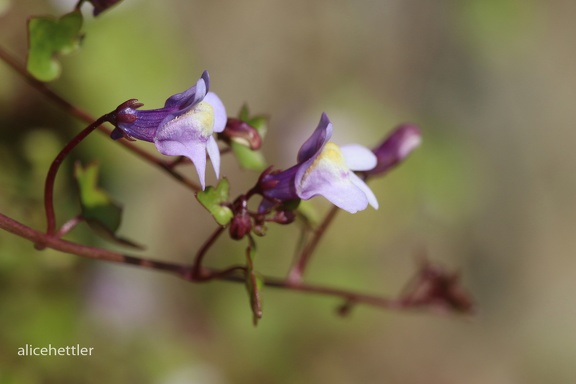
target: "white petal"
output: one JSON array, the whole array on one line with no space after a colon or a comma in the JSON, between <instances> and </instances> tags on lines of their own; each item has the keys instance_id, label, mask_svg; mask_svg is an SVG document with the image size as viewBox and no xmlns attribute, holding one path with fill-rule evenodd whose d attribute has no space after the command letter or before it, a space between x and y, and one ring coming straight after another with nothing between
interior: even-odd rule
<instances>
[{"instance_id":1,"label":"white petal","mask_svg":"<svg viewBox=\"0 0 576 384\"><path fill-rule=\"evenodd\" d=\"M205 179L206 157L206 144L200 141L191 140L184 143L179 141L165 139L167 140L155 139L155 144L159 152L165 155L178 156L186 156L192 161L197 171L202 190L205 190Z\"/></svg>"},{"instance_id":2,"label":"white petal","mask_svg":"<svg viewBox=\"0 0 576 384\"><path fill-rule=\"evenodd\" d=\"M357 144L351 144L349 145L341 146L340 148L344 156L347 166L352 170L360 171L364 171L372 169L376 166L377 162L377 158L372 151L365 147Z\"/></svg>"},{"instance_id":3,"label":"white petal","mask_svg":"<svg viewBox=\"0 0 576 384\"><path fill-rule=\"evenodd\" d=\"M379 205L377 200L373 192L372 191L365 182L356 175L354 173L350 173L349 177L353 184L357 186L365 195L367 199L369 204L375 209L379 209Z\"/></svg>"},{"instance_id":4,"label":"white petal","mask_svg":"<svg viewBox=\"0 0 576 384\"><path fill-rule=\"evenodd\" d=\"M376 200L371 192L366 193L367 186L350 170L343 169L339 166L340 164L332 162L330 157L312 158L302 164L298 170L295 177L295 182L296 192L299 197L306 200L318 195L322 196L338 207L352 213L366 209L369 203L373 203ZM358 186L358 180L362 183Z\"/></svg>"},{"instance_id":5,"label":"white petal","mask_svg":"<svg viewBox=\"0 0 576 384\"><path fill-rule=\"evenodd\" d=\"M213 132L222 132L225 128L227 121L227 115L226 110L222 102L218 96L212 92L210 92L204 97L203 101L207 103L212 106L214 115L214 121Z\"/></svg>"},{"instance_id":6,"label":"white petal","mask_svg":"<svg viewBox=\"0 0 576 384\"><path fill-rule=\"evenodd\" d=\"M409 155L412 151L420 145L422 140L420 134L413 133L409 135L405 135L405 139L401 143L400 147L398 149L398 154L401 159L403 159Z\"/></svg>"},{"instance_id":7,"label":"white petal","mask_svg":"<svg viewBox=\"0 0 576 384\"><path fill-rule=\"evenodd\" d=\"M319 172L315 172L314 174L307 178L303 185L298 188L298 194L302 199L306 200L318 195L322 196L338 207L352 213L366 209L369 202L365 193L348 178L334 178L334 175L323 175Z\"/></svg>"},{"instance_id":8,"label":"white petal","mask_svg":"<svg viewBox=\"0 0 576 384\"><path fill-rule=\"evenodd\" d=\"M206 148L215 172L216 178L219 178L220 158L220 152L217 144L216 141L212 135L208 140L207 142L207 146Z\"/></svg>"}]
</instances>

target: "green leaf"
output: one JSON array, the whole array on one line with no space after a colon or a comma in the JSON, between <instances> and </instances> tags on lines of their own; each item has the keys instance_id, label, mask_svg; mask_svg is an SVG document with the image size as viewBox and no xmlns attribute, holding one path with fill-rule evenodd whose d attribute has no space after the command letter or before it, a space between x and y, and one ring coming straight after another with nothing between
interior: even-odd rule
<instances>
[{"instance_id":1,"label":"green leaf","mask_svg":"<svg viewBox=\"0 0 576 384\"><path fill-rule=\"evenodd\" d=\"M238 118L241 120L246 121L246 123L249 119L249 109L247 104L243 104L239 112Z\"/></svg>"},{"instance_id":2,"label":"green leaf","mask_svg":"<svg viewBox=\"0 0 576 384\"><path fill-rule=\"evenodd\" d=\"M204 191L198 192L197 197L199 201L212 215L217 222L219 224L223 226L229 223L233 216L233 212L224 204L227 203L229 194L229 183L226 178L222 178L216 188L209 186Z\"/></svg>"},{"instance_id":3,"label":"green leaf","mask_svg":"<svg viewBox=\"0 0 576 384\"><path fill-rule=\"evenodd\" d=\"M57 55L63 55L68 54L74 51L79 47L81 40L80 30L83 23L83 18L79 9L57 18L46 16L30 18L28 22L28 36L29 42L27 64L27 69L33 76L42 81L51 81L57 78L61 71L60 64L57 59Z\"/></svg>"},{"instance_id":4,"label":"green leaf","mask_svg":"<svg viewBox=\"0 0 576 384\"><path fill-rule=\"evenodd\" d=\"M74 174L79 188L81 208L81 216L95 232L109 240L119 244L137 248L142 248L141 246L127 239L117 236L116 233L121 223L122 207L117 203L103 190L98 187L98 181L99 165L96 163L91 163L84 168L78 161L74 169Z\"/></svg>"},{"instance_id":5,"label":"green leaf","mask_svg":"<svg viewBox=\"0 0 576 384\"><path fill-rule=\"evenodd\" d=\"M269 118L267 116L263 115L259 115L251 118L247 120L243 120L245 121L251 126L257 130L261 138L264 139L265 136L267 132L268 122Z\"/></svg>"},{"instance_id":6,"label":"green leaf","mask_svg":"<svg viewBox=\"0 0 576 384\"><path fill-rule=\"evenodd\" d=\"M263 277L256 272L255 273L253 261L256 255L256 246L252 239L250 241L250 245L246 250L246 266L245 285L249 295L251 309L253 314L253 322L255 326L262 317L262 305L261 290L264 284Z\"/></svg>"},{"instance_id":7,"label":"green leaf","mask_svg":"<svg viewBox=\"0 0 576 384\"><path fill-rule=\"evenodd\" d=\"M238 161L240 166L245 169L257 171L262 171L267 168L267 163L261 151L257 150L253 150L239 143L235 142L231 142L230 145L234 154Z\"/></svg>"}]
</instances>

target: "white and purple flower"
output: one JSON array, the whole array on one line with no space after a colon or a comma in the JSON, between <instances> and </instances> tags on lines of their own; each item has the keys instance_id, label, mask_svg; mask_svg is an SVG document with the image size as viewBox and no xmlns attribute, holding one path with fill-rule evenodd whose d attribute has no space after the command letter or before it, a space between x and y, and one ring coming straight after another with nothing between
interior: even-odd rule
<instances>
[{"instance_id":1,"label":"white and purple flower","mask_svg":"<svg viewBox=\"0 0 576 384\"><path fill-rule=\"evenodd\" d=\"M326 114L322 114L318 127L307 141L303 144L298 153L296 165L282 172L270 173L263 176L260 181L261 192L265 199L260 208L264 209L272 203L291 200L299 198L306 200L318 195L322 196L338 207L352 213L366 209L369 204L377 210L378 203L373 193L363 180L352 171L367 171L375 167L377 163L376 156L367 148L355 144L340 147L329 140L332 134L332 125Z\"/></svg>"},{"instance_id":2,"label":"white and purple flower","mask_svg":"<svg viewBox=\"0 0 576 384\"><path fill-rule=\"evenodd\" d=\"M136 110L142 104L136 104L117 111L117 126L110 136L115 140L125 136L154 143L159 152L165 155L178 156L186 156L192 161L197 171L202 188L205 189L206 151L210 159L217 178L219 176L220 152L213 134L223 131L226 125L227 117L225 107L217 95L209 91L209 77L208 72L204 71L201 77L195 85L184 92L176 94L167 99L163 108L150 110Z\"/></svg>"}]
</instances>

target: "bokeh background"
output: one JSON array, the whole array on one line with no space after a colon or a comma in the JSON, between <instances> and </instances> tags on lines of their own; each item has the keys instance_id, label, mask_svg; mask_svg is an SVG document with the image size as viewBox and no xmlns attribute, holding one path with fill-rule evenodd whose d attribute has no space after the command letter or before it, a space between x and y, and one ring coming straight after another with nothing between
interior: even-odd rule
<instances>
[{"instance_id":1,"label":"bokeh background","mask_svg":"<svg viewBox=\"0 0 576 384\"><path fill-rule=\"evenodd\" d=\"M97 117L129 98L138 98L150 109L193 84L205 68L211 72L212 88L222 98L231 116L243 105L272 117L264 151L269 162L283 168L293 164L297 150L325 111L335 126L335 142L374 145L399 122L410 121L421 126L424 144L400 168L371 184L380 201L380 209L340 215L319 248L307 274L308 281L394 296L415 270L421 254L461 272L463 285L473 296L478 310L473 318L425 313L402 313L359 307L346 319L335 315L339 300L270 289L264 291L264 318L255 329L243 286L219 282L198 286L163 274L87 260L53 251L36 252L28 241L0 232L0 382L5 383L292 383L576 383L576 265L574 147L576 139L576 43L576 2L564 0L538 1L502 0L429 1L421 0L347 1L343 0L153 1L126 0L94 20L86 6L85 38L81 52L63 59L63 76L50 87ZM101 162L102 183L125 208L121 234L148 246L143 255L187 263L215 225L186 189L125 151L102 134L93 135L74 152L74 159ZM53 156L83 125L54 106L0 62L0 210L35 228L45 227L41 204L44 175ZM61 14L70 10L75 1L5 0L0 1L0 45L24 60L26 53L26 17L39 14ZM271 226L268 237L261 239L256 268L270 275L285 275L294 251L299 230ZM79 344L96 348L92 357L17 357L17 349L27 344L63 346ZM59 176L57 206L61 221L78 210L69 162ZM213 266L243 260L242 243L221 241L208 256ZM231 179L233 195L255 183L256 173L238 170L232 158L225 158L222 173ZM108 247L81 226L69 238ZM329 206L320 198L313 200L320 213Z\"/></svg>"}]
</instances>

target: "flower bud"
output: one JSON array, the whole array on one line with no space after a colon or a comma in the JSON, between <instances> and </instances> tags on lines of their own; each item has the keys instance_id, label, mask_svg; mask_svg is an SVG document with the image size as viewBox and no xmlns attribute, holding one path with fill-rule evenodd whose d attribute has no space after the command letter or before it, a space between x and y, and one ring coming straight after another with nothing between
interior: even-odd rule
<instances>
[{"instance_id":1,"label":"flower bud","mask_svg":"<svg viewBox=\"0 0 576 384\"><path fill-rule=\"evenodd\" d=\"M230 223L229 229L230 237L236 240L240 240L250 232L252 228L252 224L250 216L246 212L242 211L235 215L232 219Z\"/></svg>"},{"instance_id":2,"label":"flower bud","mask_svg":"<svg viewBox=\"0 0 576 384\"><path fill-rule=\"evenodd\" d=\"M247 123L237 118L228 118L226 126L223 132L219 133L219 138L228 143L233 142L231 141L237 142L253 150L259 149L262 141L258 131Z\"/></svg>"},{"instance_id":3,"label":"flower bud","mask_svg":"<svg viewBox=\"0 0 576 384\"><path fill-rule=\"evenodd\" d=\"M377 158L377 163L376 167L365 172L365 175L370 176L380 175L387 172L402 161L416 148L421 144L421 134L419 128L412 124L400 124L393 132L387 136L383 142L377 147L373 151Z\"/></svg>"},{"instance_id":4,"label":"flower bud","mask_svg":"<svg viewBox=\"0 0 576 384\"><path fill-rule=\"evenodd\" d=\"M277 210L275 214L271 220L272 221L282 225L288 224L292 223L295 219L296 218L296 214L291 210Z\"/></svg>"}]
</instances>

